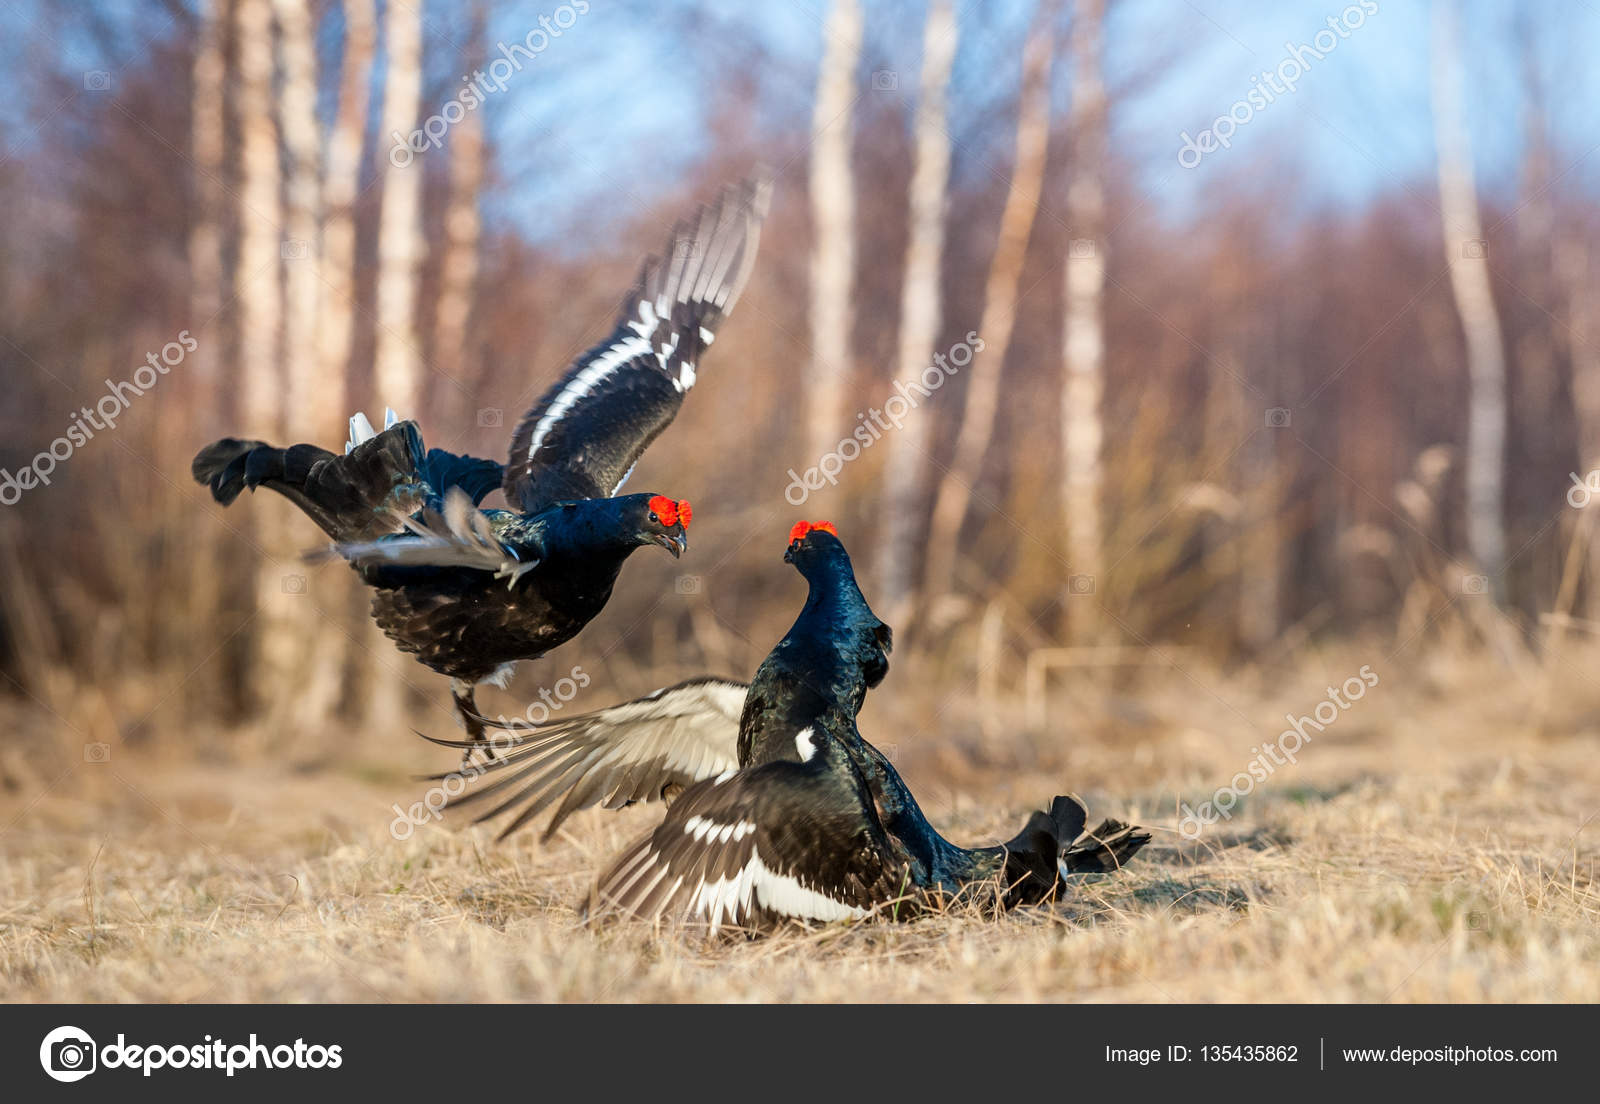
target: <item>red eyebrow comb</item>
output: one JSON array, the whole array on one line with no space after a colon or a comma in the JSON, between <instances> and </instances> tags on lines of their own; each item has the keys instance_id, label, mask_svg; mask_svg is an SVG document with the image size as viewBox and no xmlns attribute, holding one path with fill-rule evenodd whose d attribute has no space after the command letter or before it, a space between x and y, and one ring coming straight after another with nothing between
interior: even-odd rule
<instances>
[{"instance_id":1,"label":"red eyebrow comb","mask_svg":"<svg viewBox=\"0 0 1600 1104\"><path fill-rule=\"evenodd\" d=\"M827 532L837 538L838 534L836 529L832 523L827 521L812 523L801 521L796 523L790 531L789 540L790 544L802 539L809 533L813 531Z\"/></svg>"},{"instance_id":2,"label":"red eyebrow comb","mask_svg":"<svg viewBox=\"0 0 1600 1104\"><path fill-rule=\"evenodd\" d=\"M663 525L671 526L678 521L679 511L679 504L663 496L658 495L651 498L647 504L650 510L655 513ZM688 518L684 518L685 526ZM682 506L687 507L686 501Z\"/></svg>"}]
</instances>

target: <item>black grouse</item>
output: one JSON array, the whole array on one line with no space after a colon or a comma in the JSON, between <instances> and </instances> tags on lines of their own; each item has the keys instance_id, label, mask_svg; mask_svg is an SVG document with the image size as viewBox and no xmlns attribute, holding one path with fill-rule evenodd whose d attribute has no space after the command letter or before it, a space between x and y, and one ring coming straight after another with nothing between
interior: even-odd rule
<instances>
[{"instance_id":1,"label":"black grouse","mask_svg":"<svg viewBox=\"0 0 1600 1104\"><path fill-rule=\"evenodd\" d=\"M693 680L622 705L495 741L510 751L487 769L507 776L453 803L502 797L485 819L525 802L507 833L561 798L550 830L576 809L676 796L661 826L632 846L598 881L591 903L592 915L676 916L711 925L761 926L783 918L824 921L879 912L896 917L913 916L928 900L998 883L1004 905L1039 902L1056 893L1061 875L1117 870L1149 840L1149 834L1111 819L1084 837L1085 809L1075 798L1059 797L1005 845L970 850L951 844L931 827L892 764L859 733L854 719L868 690L886 675L892 634L866 605L847 555L832 526L800 523L784 555L810 584L805 608L748 685L717 679Z\"/></svg>"},{"instance_id":2,"label":"black grouse","mask_svg":"<svg viewBox=\"0 0 1600 1104\"><path fill-rule=\"evenodd\" d=\"M281 449L255 440L223 439L199 451L192 472L226 506L246 488L266 487L288 497L334 540L333 551L347 558L374 592L373 617L399 648L452 680L452 695L472 745L483 746L474 688L487 680L504 685L517 661L538 658L573 637L604 608L625 560L635 549L656 544L677 558L687 546L690 504L653 493L618 495L639 457L674 417L695 380L699 360L736 302L753 268L771 185L762 180L730 188L712 205L676 226L664 254L645 261L609 338L585 352L529 410L512 438L508 465L426 448L416 424L388 414L382 433L357 414L343 456L306 443ZM498 486L514 509L478 509L482 499Z\"/></svg>"}]
</instances>

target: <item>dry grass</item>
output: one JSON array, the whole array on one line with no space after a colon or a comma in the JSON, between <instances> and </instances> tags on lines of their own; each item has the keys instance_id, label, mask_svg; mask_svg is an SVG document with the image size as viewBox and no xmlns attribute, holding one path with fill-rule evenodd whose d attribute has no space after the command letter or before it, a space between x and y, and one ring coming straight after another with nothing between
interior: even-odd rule
<instances>
[{"instance_id":1,"label":"dry grass","mask_svg":"<svg viewBox=\"0 0 1600 1104\"><path fill-rule=\"evenodd\" d=\"M580 927L574 911L599 865L654 818L651 810L583 814L549 847L526 835L495 847L487 830L424 829L402 845L389 838L390 804L418 795L407 774L439 761L407 740L359 740L331 766L301 771L267 761L198 765L169 751L114 748L109 764L84 763L75 743L45 739L42 717L22 715L0 759L0 985L6 1001L1487 1001L1592 1000L1600 990L1600 894L1596 887L1600 696L1575 652L1553 687L1543 734L1524 723L1544 683L1519 684L1487 663L1381 670L1383 684L1198 844L1173 833L1177 801L1198 802L1280 731L1284 711L1308 712L1324 689L1374 657L1302 657L1294 671L1172 674L1130 689L1074 687L1074 741L985 741L968 735L959 698L943 711L889 691L870 707L868 731L899 745L904 770L936 821L957 839L988 840L1012 831L1027 807L1066 787L1084 794L1094 815L1125 815L1166 830L1124 875L1084 884L1063 908L1017 913L996 922L961 913L900 926L873 924L717 944L625 926L594 933Z\"/></svg>"}]
</instances>

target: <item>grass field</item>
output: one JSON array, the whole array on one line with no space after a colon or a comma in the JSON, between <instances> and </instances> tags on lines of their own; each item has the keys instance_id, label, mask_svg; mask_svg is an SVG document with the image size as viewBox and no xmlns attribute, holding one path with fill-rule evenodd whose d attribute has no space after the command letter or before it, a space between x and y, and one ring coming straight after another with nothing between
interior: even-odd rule
<instances>
[{"instance_id":1,"label":"grass field","mask_svg":"<svg viewBox=\"0 0 1600 1104\"><path fill-rule=\"evenodd\" d=\"M1560 671L1517 676L1487 661L1385 667L1374 653L1302 654L1289 670L1150 675L1131 687L1080 687L1051 705L1060 736L981 740L958 698L936 708L889 681L864 715L863 729L894 752L936 824L960 842L988 842L1013 832L1029 808L1061 790L1081 793L1094 816L1119 815L1155 828L1158 838L1123 874L1080 885L1063 906L991 919L962 912L898 926L876 923L717 943L629 926L589 932L575 912L600 864L658 815L654 809L582 813L548 846L529 832L496 846L490 829L429 826L396 843L390 805L420 796L411 773L451 763L410 735L325 736L336 756L309 755L321 737L302 737L293 756L187 756L162 746L110 748L107 762L85 762L77 742L40 710L19 710L0 765L0 999L8 1001L1544 1001L1600 998L1600 824L1600 688L1589 677L1594 653L1570 653ZM1305 714L1366 662L1383 678L1222 821L1190 841L1176 831L1181 801L1197 808L1284 728L1285 713Z\"/></svg>"}]
</instances>

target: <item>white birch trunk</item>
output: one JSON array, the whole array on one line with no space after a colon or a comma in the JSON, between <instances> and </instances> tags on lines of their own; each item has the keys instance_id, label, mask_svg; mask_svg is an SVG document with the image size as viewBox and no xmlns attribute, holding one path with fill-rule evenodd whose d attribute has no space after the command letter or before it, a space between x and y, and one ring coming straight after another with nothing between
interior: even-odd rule
<instances>
[{"instance_id":1,"label":"white birch trunk","mask_svg":"<svg viewBox=\"0 0 1600 1104\"><path fill-rule=\"evenodd\" d=\"M923 61L915 128L915 164L910 189L910 237L902 296L896 377L910 388L931 365L941 320L940 278L950 157L946 115L947 89L959 35L953 6L949 0L933 0L925 27ZM886 534L881 546L877 575L885 608L894 612L890 620L906 621L905 607L915 577L918 552L927 526L923 500L928 461L926 446L934 392L907 414L903 428L889 431L885 493Z\"/></svg>"},{"instance_id":2,"label":"white birch trunk","mask_svg":"<svg viewBox=\"0 0 1600 1104\"><path fill-rule=\"evenodd\" d=\"M424 154L417 154L404 168L396 168L386 154L378 161L384 176L377 249L376 321L373 406L391 406L402 418L420 417L423 392L415 324L416 277L425 252L420 228L420 201ZM388 4L384 19L386 62L379 149L388 150L396 133L405 136L418 126L421 86L422 0ZM407 697L406 670L374 623L366 628L371 674L365 699L368 725L379 730L392 729L402 721Z\"/></svg>"},{"instance_id":3,"label":"white birch trunk","mask_svg":"<svg viewBox=\"0 0 1600 1104\"><path fill-rule=\"evenodd\" d=\"M355 251L356 229L353 206L359 187L361 159L368 115L370 87L377 32L374 0L343 0L345 35L336 115L328 138L322 195L324 217L321 273L325 288L318 338L318 359L323 377L323 400L337 419L350 412L347 399L356 293Z\"/></svg>"},{"instance_id":4,"label":"white birch trunk","mask_svg":"<svg viewBox=\"0 0 1600 1104\"><path fill-rule=\"evenodd\" d=\"M386 158L381 161L384 177L379 226L376 304L375 404L393 407L402 418L419 416L422 395L415 321L416 276L425 251L420 228L420 202L424 153L416 155L405 168L397 168ZM387 62L380 143L386 149L396 133L405 136L417 127L421 93L422 0L387 4L385 26Z\"/></svg>"},{"instance_id":5,"label":"white birch trunk","mask_svg":"<svg viewBox=\"0 0 1600 1104\"><path fill-rule=\"evenodd\" d=\"M812 366L808 384L807 445L813 458L834 448L855 426L846 423L845 405L852 370L850 301L856 261L855 196L850 163L857 70L862 40L862 16L857 0L835 0L824 30L824 52L819 71L813 121L809 187L815 238L811 267Z\"/></svg>"},{"instance_id":6,"label":"white birch trunk","mask_svg":"<svg viewBox=\"0 0 1600 1104\"><path fill-rule=\"evenodd\" d=\"M1477 201L1471 151L1462 102L1461 59L1454 6L1451 0L1435 0L1432 80L1439 191L1445 253L1452 289L1464 332L1469 382L1469 410L1465 465L1468 546L1473 559L1490 580L1495 601L1503 600L1504 533L1503 522L1503 473L1506 425L1506 370L1501 327L1492 293Z\"/></svg>"},{"instance_id":7,"label":"white birch trunk","mask_svg":"<svg viewBox=\"0 0 1600 1104\"><path fill-rule=\"evenodd\" d=\"M199 343L186 363L194 391L187 413L188 425L177 443L188 449L214 432L225 419L217 368L225 344L223 310L223 233L226 65L223 50L225 12L219 12L217 0L203 0L198 12L199 28L192 71L190 160L194 170L195 198L187 246L190 281L189 326ZM228 570L220 548L233 539L214 525L199 525L187 546L191 584L185 624L215 624L226 584L239 578Z\"/></svg>"},{"instance_id":8,"label":"white birch trunk","mask_svg":"<svg viewBox=\"0 0 1600 1104\"><path fill-rule=\"evenodd\" d=\"M957 559L961 528L993 437L1005 360L1015 323L1019 283L1042 188L1049 128L1049 86L1053 47L1051 27L1056 5L1044 3L1024 46L1019 97L1015 165L999 227L998 242L989 270L979 334L986 345L974 355L952 463L940 482L927 542L929 560L923 592L934 597L954 590L954 570Z\"/></svg>"},{"instance_id":9,"label":"white birch trunk","mask_svg":"<svg viewBox=\"0 0 1600 1104\"><path fill-rule=\"evenodd\" d=\"M240 404L240 434L273 441L282 439L285 377L281 353L280 228L285 220L280 195L279 138L273 111L273 45L271 0L235 0L235 25L239 74L237 105L242 178L239 196L239 243L235 286L238 309ZM254 535L263 555L257 566L254 681L254 701L259 705L281 700L294 673L298 648L290 602L304 599L285 583L285 576L295 573L284 502L254 502Z\"/></svg>"},{"instance_id":10,"label":"white birch trunk","mask_svg":"<svg viewBox=\"0 0 1600 1104\"><path fill-rule=\"evenodd\" d=\"M216 0L203 0L199 14L199 32L192 72L191 135L190 158L195 170L196 202L188 240L188 258L190 274L190 324L200 343L190 358L198 401L191 413L202 428L220 414L217 369L220 340L223 279L222 232L224 134L225 130L224 103L225 61L222 48L223 30Z\"/></svg>"},{"instance_id":11,"label":"white birch trunk","mask_svg":"<svg viewBox=\"0 0 1600 1104\"><path fill-rule=\"evenodd\" d=\"M239 352L240 416L243 433L271 440L282 435L282 364L280 346L281 310L279 232L283 219L280 197L279 139L273 115L273 80L272 25L269 0L235 0L235 20L240 84L236 96L241 165L237 291L240 348Z\"/></svg>"},{"instance_id":12,"label":"white birch trunk","mask_svg":"<svg viewBox=\"0 0 1600 1104\"><path fill-rule=\"evenodd\" d=\"M282 247L285 271L285 318L283 362L288 378L285 430L293 438L321 439L332 430L339 413L326 409L317 354L319 309L323 291L318 271L320 256L321 129L316 114L317 68L308 0L272 0L277 23L281 81L279 115L284 149L287 155L285 240Z\"/></svg>"},{"instance_id":13,"label":"white birch trunk","mask_svg":"<svg viewBox=\"0 0 1600 1104\"><path fill-rule=\"evenodd\" d=\"M1073 160L1067 202L1070 240L1065 268L1065 285L1061 427L1063 467L1062 492L1065 545L1071 577L1064 589L1067 633L1074 640L1084 641L1096 635L1103 535L1101 512L1103 431L1101 420L1104 369L1103 298L1105 254L1104 225L1104 174L1106 153L1106 103L1101 72L1103 0L1079 0L1071 34Z\"/></svg>"},{"instance_id":14,"label":"white birch trunk","mask_svg":"<svg viewBox=\"0 0 1600 1104\"><path fill-rule=\"evenodd\" d=\"M472 311L478 270L481 229L479 202L484 170L483 106L468 112L449 134L449 188L445 221L445 239L440 271L440 287L435 316L433 365L439 377L436 390L443 397L435 409L449 412L448 419L454 424L469 424L474 411L467 374L467 327ZM472 39L465 68L470 71L481 65L485 15L481 3L474 8Z\"/></svg>"}]
</instances>

